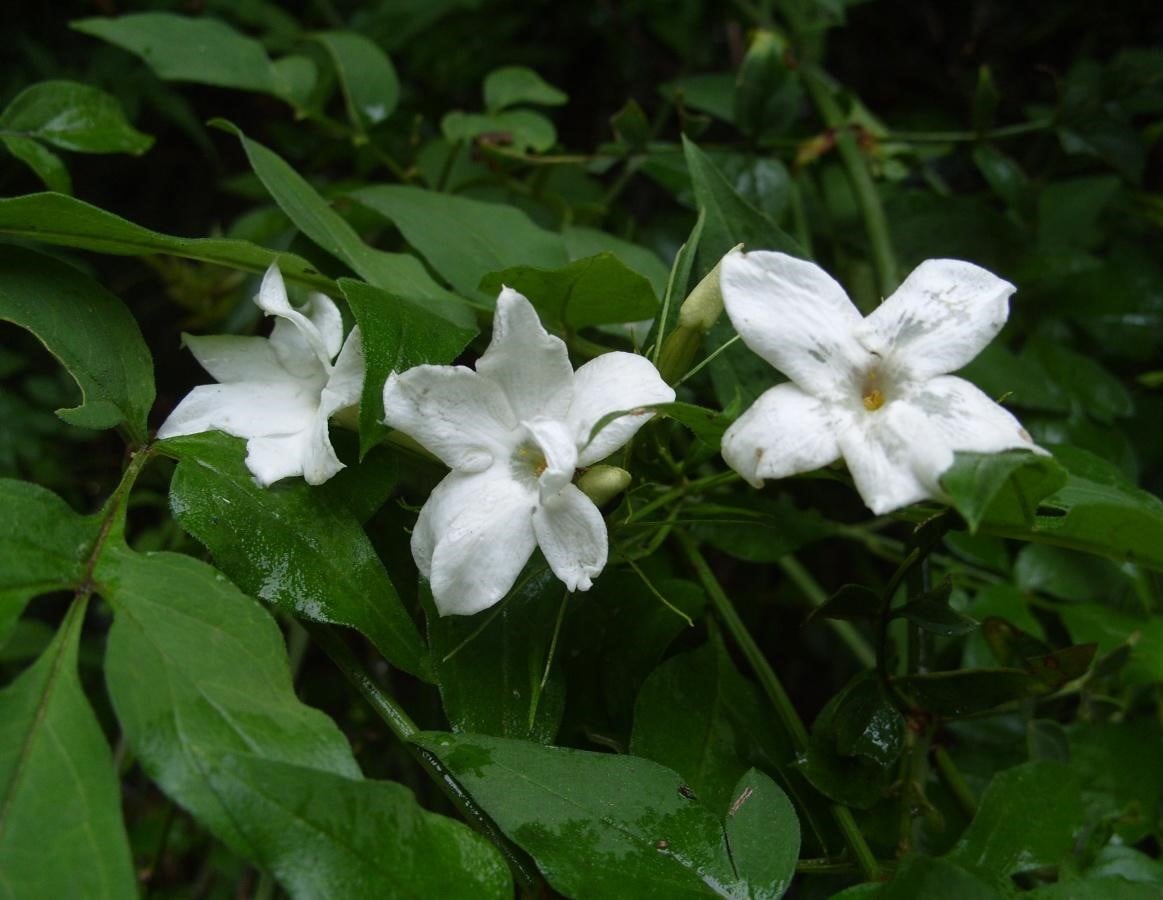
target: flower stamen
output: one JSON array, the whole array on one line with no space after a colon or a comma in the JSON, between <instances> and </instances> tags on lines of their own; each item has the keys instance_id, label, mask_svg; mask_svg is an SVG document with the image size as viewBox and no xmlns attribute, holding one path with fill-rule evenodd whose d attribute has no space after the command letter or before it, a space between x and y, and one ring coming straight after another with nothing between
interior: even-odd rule
<instances>
[{"instance_id":1,"label":"flower stamen","mask_svg":"<svg viewBox=\"0 0 1163 900\"><path fill-rule=\"evenodd\" d=\"M880 409L885 403L885 396L879 385L879 376L877 371L873 370L866 375L862 391L862 402L865 409L871 412Z\"/></svg>"}]
</instances>

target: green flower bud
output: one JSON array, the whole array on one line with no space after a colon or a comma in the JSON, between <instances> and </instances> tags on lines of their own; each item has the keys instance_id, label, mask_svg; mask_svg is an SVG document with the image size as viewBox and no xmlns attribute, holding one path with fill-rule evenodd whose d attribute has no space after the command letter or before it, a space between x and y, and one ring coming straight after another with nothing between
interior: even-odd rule
<instances>
[{"instance_id":1,"label":"green flower bud","mask_svg":"<svg viewBox=\"0 0 1163 900\"><path fill-rule=\"evenodd\" d=\"M596 465L587 469L579 478L577 482L578 488L598 506L602 506L626 490L632 480L629 472L617 466L603 465Z\"/></svg>"},{"instance_id":2,"label":"green flower bud","mask_svg":"<svg viewBox=\"0 0 1163 900\"><path fill-rule=\"evenodd\" d=\"M704 333L713 326L722 312L724 307L720 284L720 274L722 259L694 288L680 307L678 319L680 327L686 327ZM727 255L739 252L743 245L738 243Z\"/></svg>"}]
</instances>

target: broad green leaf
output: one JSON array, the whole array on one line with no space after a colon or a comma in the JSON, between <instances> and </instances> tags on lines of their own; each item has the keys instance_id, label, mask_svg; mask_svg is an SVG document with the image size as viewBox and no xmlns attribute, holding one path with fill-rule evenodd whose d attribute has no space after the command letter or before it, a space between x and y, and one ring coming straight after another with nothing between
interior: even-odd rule
<instances>
[{"instance_id":1,"label":"broad green leaf","mask_svg":"<svg viewBox=\"0 0 1163 900\"><path fill-rule=\"evenodd\" d=\"M757 30L753 35L737 76L734 97L734 121L743 133L753 138L782 135L794 121L803 104L803 90L798 76L788 61L791 50L785 39L774 31Z\"/></svg>"},{"instance_id":2,"label":"broad green leaf","mask_svg":"<svg viewBox=\"0 0 1163 900\"><path fill-rule=\"evenodd\" d=\"M209 565L183 555L168 553L137 554L122 546L107 546L95 570L98 591L114 609L114 623L109 633L105 665L106 684L123 733L147 773L173 798L232 848L245 855L249 846L239 823L250 816L228 804L209 778L210 771L226 754L240 754L322 770L350 778L361 776L345 738L329 718L301 703L294 694L283 637L269 614Z\"/></svg>"},{"instance_id":3,"label":"broad green leaf","mask_svg":"<svg viewBox=\"0 0 1163 900\"><path fill-rule=\"evenodd\" d=\"M460 298L439 286L428 274L421 263L412 256L381 251L365 244L349 223L333 210L328 202L278 154L249 138L237 127L222 120L214 120L215 124L236 135L240 140L254 171L279 206L302 233L323 249L348 265L365 280L427 310L462 328L471 327L474 321L471 311Z\"/></svg>"},{"instance_id":4,"label":"broad green leaf","mask_svg":"<svg viewBox=\"0 0 1163 900\"><path fill-rule=\"evenodd\" d=\"M307 620L353 627L370 639L390 663L422 678L426 672L426 652L417 629L358 520L324 490L299 482L259 488L245 464L245 442L216 431L168 440L160 449L179 460L170 487L170 506L181 526L209 549L217 565L244 591Z\"/></svg>"},{"instance_id":5,"label":"broad green leaf","mask_svg":"<svg viewBox=\"0 0 1163 900\"><path fill-rule=\"evenodd\" d=\"M555 659L543 686L557 619L567 595L560 582L545 568L530 574L495 610L476 616L439 616L432 609L427 617L433 664L444 710L455 731L551 743L557 734L565 702L565 682L561 675L561 658Z\"/></svg>"},{"instance_id":6,"label":"broad green leaf","mask_svg":"<svg viewBox=\"0 0 1163 900\"><path fill-rule=\"evenodd\" d=\"M879 679L870 675L860 676L846 693L844 701L834 713L830 726L834 734L835 748L842 756L867 758L883 768L892 765L899 757L904 747L904 721Z\"/></svg>"},{"instance_id":7,"label":"broad green leaf","mask_svg":"<svg viewBox=\"0 0 1163 900\"><path fill-rule=\"evenodd\" d=\"M261 247L246 241L216 238L184 238L162 234L139 226L102 209L61 194L40 193L0 200L0 233L50 244L67 246L109 254L135 256L166 254L261 274L273 262L277 262L285 278L320 290L334 292L336 284L298 256Z\"/></svg>"},{"instance_id":8,"label":"broad green leaf","mask_svg":"<svg viewBox=\"0 0 1163 900\"><path fill-rule=\"evenodd\" d=\"M121 301L84 274L55 258L14 246L0 247L0 318L31 331L73 376L82 392L82 404L56 413L69 424L96 429L123 426L132 442L143 443L147 434L146 420L154 399L153 364L137 323Z\"/></svg>"},{"instance_id":9,"label":"broad green leaf","mask_svg":"<svg viewBox=\"0 0 1163 900\"><path fill-rule=\"evenodd\" d=\"M523 109L514 109L492 114L478 114L455 111L447 113L441 120L441 129L444 136L450 143L470 143L478 141L482 144L491 144L521 152L532 151L540 153L551 149L557 142L556 131L552 122L540 113Z\"/></svg>"},{"instance_id":10,"label":"broad green leaf","mask_svg":"<svg viewBox=\"0 0 1163 900\"><path fill-rule=\"evenodd\" d=\"M1008 451L995 454L957 453L953 466L944 472L940 480L953 505L966 521L971 533L975 533L984 521L1004 521L1029 525L1035 522L1040 501L1061 487L1066 481L1066 471L1051 458L1024 451Z\"/></svg>"},{"instance_id":11,"label":"broad green leaf","mask_svg":"<svg viewBox=\"0 0 1163 900\"><path fill-rule=\"evenodd\" d=\"M11 154L29 166L33 171L50 190L70 195L72 191L72 180L67 168L61 158L40 143L30 138L7 136L0 136L0 141Z\"/></svg>"},{"instance_id":12,"label":"broad green leaf","mask_svg":"<svg viewBox=\"0 0 1163 900\"><path fill-rule=\"evenodd\" d=\"M1039 886L1025 895L1032 900L1157 900L1160 895L1160 885L1129 881L1119 876L1109 876L1059 882L1055 884Z\"/></svg>"},{"instance_id":13,"label":"broad green leaf","mask_svg":"<svg viewBox=\"0 0 1163 900\"><path fill-rule=\"evenodd\" d=\"M1057 611L1074 641L1092 641L1097 643L1099 652L1108 653L1124 644L1130 644L1130 657L1122 673L1122 679L1128 684L1147 684L1163 682L1163 618L1159 615L1137 615L1097 604L1063 604Z\"/></svg>"},{"instance_id":14,"label":"broad green leaf","mask_svg":"<svg viewBox=\"0 0 1163 900\"><path fill-rule=\"evenodd\" d=\"M1127 846L1136 844L1155 831L1163 808L1163 767L1159 767L1159 749L1163 744L1163 727L1156 719L1140 718L1117 722L1100 723L1081 721L1074 723L1068 730L1069 764L1082 785L1082 797L1089 821L1098 821L1106 817L1113 817L1112 825L1116 833ZM1163 863L1155 862L1160 875L1159 881L1163 886Z\"/></svg>"},{"instance_id":15,"label":"broad green leaf","mask_svg":"<svg viewBox=\"0 0 1163 900\"><path fill-rule=\"evenodd\" d=\"M361 457L388 432L383 423L383 387L390 372L400 372L420 364L444 364L452 362L465 348L477 332L476 327L464 328L450 323L445 319L388 291L349 278L340 278L339 286L353 313L362 332L366 371L359 413Z\"/></svg>"},{"instance_id":16,"label":"broad green leaf","mask_svg":"<svg viewBox=\"0 0 1163 900\"><path fill-rule=\"evenodd\" d=\"M552 886L568 896L637 898L658 897L778 897L782 884L761 884L772 873L756 860L758 889L749 887L745 874L736 872L722 821L696 800L685 795L679 774L649 761L631 756L593 753L476 735L421 733L412 740L437 756L508 836L532 855ZM750 801L757 803L747 816L779 821L772 833L782 843L767 850L781 861L799 839L790 824L791 808L768 781ZM745 832L746 856L751 862L752 834ZM765 801L774 807L769 811L757 807ZM750 820L742 828L749 833Z\"/></svg>"},{"instance_id":17,"label":"broad green leaf","mask_svg":"<svg viewBox=\"0 0 1163 900\"><path fill-rule=\"evenodd\" d=\"M770 771L788 764L796 754L769 714L755 686L738 674L719 638L697 650L673 656L653 671L640 690L635 708L629 752L661 764L681 774L697 798L713 811L727 812L737 782L752 766L761 766Z\"/></svg>"},{"instance_id":18,"label":"broad green leaf","mask_svg":"<svg viewBox=\"0 0 1163 900\"><path fill-rule=\"evenodd\" d=\"M10 900L38 897L136 898L136 880L121 811L121 796L113 758L99 722L86 697L77 672L77 649L87 602L76 599L53 641L40 659L0 692L0 860L0 897Z\"/></svg>"},{"instance_id":19,"label":"broad green leaf","mask_svg":"<svg viewBox=\"0 0 1163 900\"><path fill-rule=\"evenodd\" d=\"M665 294L669 274L669 270L656 253L649 249L595 228L568 224L561 232L570 261L582 259L604 253L611 253L629 268L646 278L649 282L656 297L660 298Z\"/></svg>"},{"instance_id":20,"label":"broad green leaf","mask_svg":"<svg viewBox=\"0 0 1163 900\"><path fill-rule=\"evenodd\" d=\"M165 13L140 13L108 18L90 18L73 21L72 28L120 47L138 56L163 80L198 83L283 96L288 92L280 81L262 44L238 32L224 22L208 17L188 17Z\"/></svg>"},{"instance_id":21,"label":"broad green leaf","mask_svg":"<svg viewBox=\"0 0 1163 900\"><path fill-rule=\"evenodd\" d=\"M16 96L0 114L0 128L7 134L16 133L27 138L34 138L61 149L86 153L123 153L141 155L154 143L152 138L135 130L129 123L116 99L100 89L74 82L59 80L40 82L29 87Z\"/></svg>"},{"instance_id":22,"label":"broad green leaf","mask_svg":"<svg viewBox=\"0 0 1163 900\"><path fill-rule=\"evenodd\" d=\"M892 686L918 708L946 717L958 717L986 711L1007 702L1024 699L1047 692L1046 686L1028 670L1013 668L959 670L901 676L891 679Z\"/></svg>"},{"instance_id":23,"label":"broad green leaf","mask_svg":"<svg viewBox=\"0 0 1163 900\"><path fill-rule=\"evenodd\" d=\"M714 73L685 76L659 86L660 93L687 108L705 113L730 124L734 124L736 79L731 73Z\"/></svg>"},{"instance_id":24,"label":"broad green leaf","mask_svg":"<svg viewBox=\"0 0 1163 900\"><path fill-rule=\"evenodd\" d=\"M752 768L736 783L726 817L726 835L732 862L743 888L740 893L752 898L778 898L784 894L794 876L800 848L800 829L793 807L785 794L773 780L758 770Z\"/></svg>"},{"instance_id":25,"label":"broad green leaf","mask_svg":"<svg viewBox=\"0 0 1163 900\"><path fill-rule=\"evenodd\" d=\"M1100 422L1108 425L1116 418L1126 418L1134 412L1134 401L1121 380L1092 358L1053 341L1041 340L1027 350L1038 358L1046 372L1071 400L1074 406Z\"/></svg>"},{"instance_id":26,"label":"broad green leaf","mask_svg":"<svg viewBox=\"0 0 1163 900\"><path fill-rule=\"evenodd\" d=\"M495 295L479 290L484 275L517 266L556 268L566 265L568 260L562 237L539 227L522 211L508 205L491 203L402 185L377 185L349 192L352 199L389 220L436 271L462 295L493 303Z\"/></svg>"},{"instance_id":27,"label":"broad green leaf","mask_svg":"<svg viewBox=\"0 0 1163 900\"><path fill-rule=\"evenodd\" d=\"M1135 579L1123 568L1112 560L1045 544L1027 544L1018 552L1013 569L1014 582L1017 587L1029 593L1041 592L1054 597L1074 602L1085 602L1101 599L1105 604L1116 607L1136 606L1137 602Z\"/></svg>"},{"instance_id":28,"label":"broad green leaf","mask_svg":"<svg viewBox=\"0 0 1163 900\"><path fill-rule=\"evenodd\" d=\"M658 307L658 302L649 282L610 253L601 254L569 263L566 267L551 270L520 266L489 274L482 279L479 288L488 295L496 297L502 286L507 286L527 296L545 321L574 329L603 324L640 321L654 316Z\"/></svg>"},{"instance_id":29,"label":"broad green leaf","mask_svg":"<svg viewBox=\"0 0 1163 900\"><path fill-rule=\"evenodd\" d=\"M364 36L351 32L329 31L315 34L313 38L324 46L338 75L349 119L358 130L365 131L390 117L399 102L400 87L395 69L390 59L378 45Z\"/></svg>"},{"instance_id":30,"label":"broad green leaf","mask_svg":"<svg viewBox=\"0 0 1163 900\"><path fill-rule=\"evenodd\" d=\"M520 66L506 66L492 71L486 76L483 86L485 108L491 113L497 113L511 106L524 104L550 106L564 105L568 99L567 95L547 82L533 70Z\"/></svg>"},{"instance_id":31,"label":"broad green leaf","mask_svg":"<svg viewBox=\"0 0 1163 900\"><path fill-rule=\"evenodd\" d=\"M359 898L412 897L510 900L513 895L512 878L506 863L489 842L462 823L424 810L405 786L385 781L361 781L310 768L251 756L227 755L209 772L209 783L227 808L246 812L237 821L252 860L275 875L293 896Z\"/></svg>"},{"instance_id":32,"label":"broad green leaf","mask_svg":"<svg viewBox=\"0 0 1163 900\"><path fill-rule=\"evenodd\" d=\"M1057 865L1071 852L1076 834L1083 826L1083 810L1079 784L1072 771L1060 763L1039 761L1024 764L1001 772L995 776L981 798L978 811L957 845L948 855L948 859L971 870L980 871L997 878Z\"/></svg>"},{"instance_id":33,"label":"broad green leaf","mask_svg":"<svg viewBox=\"0 0 1163 900\"><path fill-rule=\"evenodd\" d=\"M99 528L97 521L79 516L55 494L39 486L20 481L0 479L0 566L0 641L4 640L29 599L43 593L74 588L84 580L86 562Z\"/></svg>"},{"instance_id":34,"label":"broad green leaf","mask_svg":"<svg viewBox=\"0 0 1163 900\"><path fill-rule=\"evenodd\" d=\"M849 620L872 620L878 618L883 609L884 601L880 594L863 585L847 584L842 586L821 605L813 609L807 619L826 618Z\"/></svg>"},{"instance_id":35,"label":"broad green leaf","mask_svg":"<svg viewBox=\"0 0 1163 900\"><path fill-rule=\"evenodd\" d=\"M833 900L856 900L861 897L870 900L917 900L921 898L938 897L942 900L1003 900L1004 894L990 882L981 879L955 864L945 859L913 854L902 860L891 881L883 884L866 884L834 895Z\"/></svg>"},{"instance_id":36,"label":"broad green leaf","mask_svg":"<svg viewBox=\"0 0 1163 900\"><path fill-rule=\"evenodd\" d=\"M684 137L684 152L699 208L705 211L706 220L698 252L698 273L700 277L711 270L723 255L736 245L742 243L745 250L778 250L803 258L807 257L803 249L772 220L741 197L714 163L692 142Z\"/></svg>"}]
</instances>

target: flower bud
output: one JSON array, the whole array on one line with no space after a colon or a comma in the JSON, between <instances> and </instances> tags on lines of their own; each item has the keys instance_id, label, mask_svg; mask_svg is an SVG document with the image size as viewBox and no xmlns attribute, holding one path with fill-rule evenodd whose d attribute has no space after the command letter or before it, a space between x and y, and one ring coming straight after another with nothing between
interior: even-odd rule
<instances>
[{"instance_id":1,"label":"flower bud","mask_svg":"<svg viewBox=\"0 0 1163 900\"><path fill-rule=\"evenodd\" d=\"M702 341L703 331L680 323L665 339L659 356L658 369L664 381L668 384L673 384L689 370Z\"/></svg>"},{"instance_id":2,"label":"flower bud","mask_svg":"<svg viewBox=\"0 0 1163 900\"><path fill-rule=\"evenodd\" d=\"M679 325L704 333L713 326L723 311L723 301L720 285L720 275L722 259L695 287L681 305L678 318ZM740 252L743 245L738 243L727 255Z\"/></svg>"},{"instance_id":3,"label":"flower bud","mask_svg":"<svg viewBox=\"0 0 1163 900\"><path fill-rule=\"evenodd\" d=\"M587 469L580 477L577 482L578 488L598 506L602 506L623 492L629 485L631 481L631 476L629 472L617 466L603 465L596 465Z\"/></svg>"}]
</instances>

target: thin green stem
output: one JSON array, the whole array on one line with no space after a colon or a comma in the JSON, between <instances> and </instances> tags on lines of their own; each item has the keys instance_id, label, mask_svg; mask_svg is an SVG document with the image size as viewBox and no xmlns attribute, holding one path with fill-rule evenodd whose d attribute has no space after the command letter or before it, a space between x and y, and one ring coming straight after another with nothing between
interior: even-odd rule
<instances>
[{"instance_id":1,"label":"thin green stem","mask_svg":"<svg viewBox=\"0 0 1163 900\"><path fill-rule=\"evenodd\" d=\"M976 797L966 782L952 759L943 747L938 746L933 749L934 762L938 773L953 796L958 805L968 818L972 819L976 814L978 806Z\"/></svg>"},{"instance_id":2,"label":"thin green stem","mask_svg":"<svg viewBox=\"0 0 1163 900\"><path fill-rule=\"evenodd\" d=\"M677 387L696 374L708 365L716 358L741 339L740 335L737 334L722 344L701 361L689 370L676 381L673 386Z\"/></svg>"},{"instance_id":3,"label":"thin green stem","mask_svg":"<svg viewBox=\"0 0 1163 900\"><path fill-rule=\"evenodd\" d=\"M627 524L639 520L658 509L697 491L706 490L739 480L740 476L732 471L716 474L684 483L668 491L634 511L622 524Z\"/></svg>"},{"instance_id":4,"label":"thin green stem","mask_svg":"<svg viewBox=\"0 0 1163 900\"><path fill-rule=\"evenodd\" d=\"M821 607L828 599L828 595L805 567L791 554L779 558L778 563L785 573L799 588L809 601L813 608ZM870 644L851 622L843 620L827 619L827 624L837 636L850 650L859 663L867 668L873 668L876 664L876 654Z\"/></svg>"},{"instance_id":5,"label":"thin green stem","mask_svg":"<svg viewBox=\"0 0 1163 900\"><path fill-rule=\"evenodd\" d=\"M881 142L922 143L939 143L976 142L986 140L999 140L1045 130L1054 126L1053 119L1042 119L1000 127L983 132L966 131L920 132L893 131L881 138Z\"/></svg>"},{"instance_id":6,"label":"thin green stem","mask_svg":"<svg viewBox=\"0 0 1163 900\"><path fill-rule=\"evenodd\" d=\"M675 536L716 611L739 646L775 710L799 757L808 751L810 739L807 730L778 677L740 617L693 539L686 532L676 531ZM879 878L879 865L848 808L838 804L831 804L831 812L860 870L869 881Z\"/></svg>"}]
</instances>

